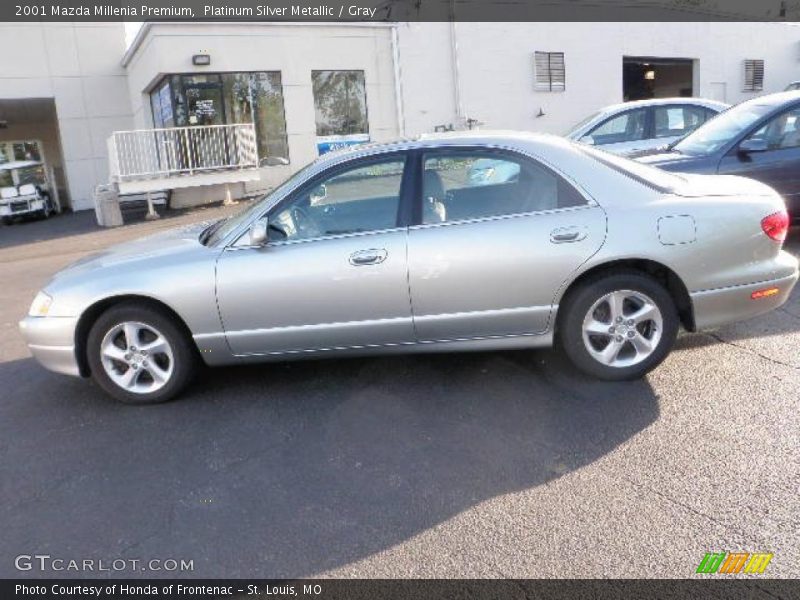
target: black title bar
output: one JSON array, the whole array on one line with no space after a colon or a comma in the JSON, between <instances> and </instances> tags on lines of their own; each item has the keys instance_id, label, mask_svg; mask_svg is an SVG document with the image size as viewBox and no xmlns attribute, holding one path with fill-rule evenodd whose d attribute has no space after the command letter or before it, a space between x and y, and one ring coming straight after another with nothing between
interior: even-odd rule
<instances>
[{"instance_id":1,"label":"black title bar","mask_svg":"<svg viewBox=\"0 0 800 600\"><path fill-rule=\"evenodd\" d=\"M86 580L76 579L54 580L1 580L0 595L3 599L83 600L91 598L103 600L156 598L174 600L238 599L275 600L540 600L636 599L640 600L725 599L776 600L800 597L800 584L797 580L731 579L719 577L691 580L162 580L114 580L104 579Z\"/></svg>"},{"instance_id":2,"label":"black title bar","mask_svg":"<svg viewBox=\"0 0 800 600\"><path fill-rule=\"evenodd\" d=\"M376 22L389 21L642 21L800 21L800 3L788 0L349 0L305 0L54 0L3 0L0 4L0 21L14 22L31 21L51 21L59 22L198 20Z\"/></svg>"}]
</instances>

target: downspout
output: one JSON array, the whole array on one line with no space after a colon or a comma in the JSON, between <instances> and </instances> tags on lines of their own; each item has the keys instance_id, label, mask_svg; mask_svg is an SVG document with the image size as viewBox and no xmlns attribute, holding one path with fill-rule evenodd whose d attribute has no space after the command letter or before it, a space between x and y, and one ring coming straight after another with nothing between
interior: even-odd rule
<instances>
[{"instance_id":1,"label":"downspout","mask_svg":"<svg viewBox=\"0 0 800 600\"><path fill-rule=\"evenodd\" d=\"M406 134L405 131L405 124L403 100L402 79L402 73L400 63L400 55L398 33L398 24L394 22L391 32L392 53L393 57L394 77L395 99L396 116L398 125L399 138L404 138Z\"/></svg>"},{"instance_id":2,"label":"downspout","mask_svg":"<svg viewBox=\"0 0 800 600\"><path fill-rule=\"evenodd\" d=\"M451 13L451 29L450 33L452 66L454 83L454 98L456 110L456 114L459 121L459 125L465 125L466 121L466 116L462 101L460 77L460 69L458 53L457 30L457 24L455 20L454 7Z\"/></svg>"}]
</instances>

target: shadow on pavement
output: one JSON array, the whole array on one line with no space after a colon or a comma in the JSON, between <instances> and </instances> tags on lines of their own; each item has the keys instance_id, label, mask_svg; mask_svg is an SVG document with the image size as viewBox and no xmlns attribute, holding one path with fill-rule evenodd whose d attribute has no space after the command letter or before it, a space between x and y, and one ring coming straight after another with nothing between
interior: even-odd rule
<instances>
[{"instance_id":1,"label":"shadow on pavement","mask_svg":"<svg viewBox=\"0 0 800 600\"><path fill-rule=\"evenodd\" d=\"M4 526L0 575L14 577L13 556L41 552L68 558L180 558L194 560L194 577L303 577L350 563L388 549L492 497L539 486L597 460L654 422L659 416L658 401L646 380L615 384L586 379L564 363L558 354L544 351L315 361L208 370L180 401L151 407L127 407L109 400L90 382L43 373L31 359L0 364L0 454L0 509ZM159 575L124 571L120 576Z\"/></svg>"}]
</instances>

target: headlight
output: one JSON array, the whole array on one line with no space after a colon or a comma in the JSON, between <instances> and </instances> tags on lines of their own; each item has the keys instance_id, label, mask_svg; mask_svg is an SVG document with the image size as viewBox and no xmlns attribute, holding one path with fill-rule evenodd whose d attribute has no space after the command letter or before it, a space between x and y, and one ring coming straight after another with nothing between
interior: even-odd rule
<instances>
[{"instance_id":1,"label":"headlight","mask_svg":"<svg viewBox=\"0 0 800 600\"><path fill-rule=\"evenodd\" d=\"M43 317L47 315L53 301L53 298L41 290L33 300L29 310L29 316L36 317Z\"/></svg>"}]
</instances>

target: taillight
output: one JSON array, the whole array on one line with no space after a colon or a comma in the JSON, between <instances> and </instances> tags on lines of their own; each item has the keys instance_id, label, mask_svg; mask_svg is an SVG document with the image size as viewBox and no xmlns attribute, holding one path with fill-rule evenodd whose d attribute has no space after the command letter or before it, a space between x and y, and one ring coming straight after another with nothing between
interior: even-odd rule
<instances>
[{"instance_id":1,"label":"taillight","mask_svg":"<svg viewBox=\"0 0 800 600\"><path fill-rule=\"evenodd\" d=\"M778 242L782 242L786 239L789 226L789 217L787 211L780 211L765 217L761 222L761 226L764 233L772 239Z\"/></svg>"}]
</instances>

